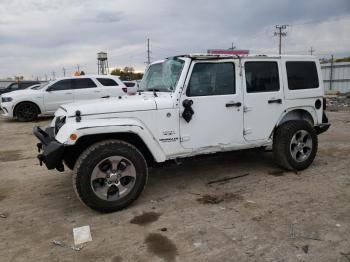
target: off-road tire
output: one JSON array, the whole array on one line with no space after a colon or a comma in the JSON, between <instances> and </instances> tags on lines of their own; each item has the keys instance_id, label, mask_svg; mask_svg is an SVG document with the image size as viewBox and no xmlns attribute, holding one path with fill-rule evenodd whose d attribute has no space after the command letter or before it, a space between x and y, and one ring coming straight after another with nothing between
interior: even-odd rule
<instances>
[{"instance_id":1,"label":"off-road tire","mask_svg":"<svg viewBox=\"0 0 350 262\"><path fill-rule=\"evenodd\" d=\"M76 193L80 200L86 205L95 210L102 212L112 212L120 210L128 206L138 198L146 185L148 174L147 164L141 152L137 148L130 144L119 140L106 140L94 144L87 148L79 157L74 167L73 174L73 186ZM136 171L136 178L134 186L126 196L120 199L113 201L104 200L98 197L94 192L91 186L90 178L93 170L98 163L106 157L115 156L115 155L122 156L130 160L134 166Z\"/></svg>"},{"instance_id":2,"label":"off-road tire","mask_svg":"<svg viewBox=\"0 0 350 262\"><path fill-rule=\"evenodd\" d=\"M299 120L293 121L288 121L284 123L278 127L274 134L273 141L273 153L274 159L276 164L288 170L301 170L305 169L311 165L316 155L318 146L318 138L315 129L307 121ZM290 148L290 144L292 139L294 135L298 130L305 130L310 134L312 142L312 149L310 155L303 161L299 162L295 160L292 156Z\"/></svg>"},{"instance_id":3,"label":"off-road tire","mask_svg":"<svg viewBox=\"0 0 350 262\"><path fill-rule=\"evenodd\" d=\"M15 114L19 122L28 122L35 121L38 117L39 111L36 105L32 103L28 102L23 102L16 106L15 110Z\"/></svg>"}]
</instances>

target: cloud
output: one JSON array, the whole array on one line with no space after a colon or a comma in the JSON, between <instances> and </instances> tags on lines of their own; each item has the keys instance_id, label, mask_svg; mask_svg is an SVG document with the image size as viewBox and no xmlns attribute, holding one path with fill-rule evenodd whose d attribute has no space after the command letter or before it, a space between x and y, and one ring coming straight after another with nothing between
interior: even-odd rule
<instances>
[{"instance_id":1,"label":"cloud","mask_svg":"<svg viewBox=\"0 0 350 262\"><path fill-rule=\"evenodd\" d=\"M96 52L107 51L110 66L133 66L140 70L144 68L146 57L146 40L148 36L151 40L151 55L153 60L177 54L193 52L205 52L210 48L229 48L232 42L240 48L247 48L257 53L264 52L277 53L277 39L273 35L275 24L289 24L287 37L283 39L283 51L287 53L306 53L312 45L318 55L349 53L350 41L348 31L350 24L350 0L311 0L307 1L297 0L266 0L262 1L246 0L232 0L211 1L207 0L177 1L166 0L138 1L114 0L0 0L0 55L1 59L0 78L20 74L27 76L42 76L53 71L60 75L64 66L71 74L78 63L87 73L97 73Z\"/></svg>"}]
</instances>

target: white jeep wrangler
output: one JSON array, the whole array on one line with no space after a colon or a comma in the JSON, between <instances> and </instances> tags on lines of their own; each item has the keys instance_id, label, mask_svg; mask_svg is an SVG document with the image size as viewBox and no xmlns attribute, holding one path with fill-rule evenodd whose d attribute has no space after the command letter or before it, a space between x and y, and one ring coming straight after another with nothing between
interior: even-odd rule
<instances>
[{"instance_id":1,"label":"white jeep wrangler","mask_svg":"<svg viewBox=\"0 0 350 262\"><path fill-rule=\"evenodd\" d=\"M40 163L44 162L48 169L64 170L63 163L74 172L73 182L76 193L85 204L94 209L106 212L119 210L131 204L140 195L147 181L148 167L156 163L203 154L268 146L272 144L274 157L278 165L290 170L299 170L307 168L314 160L317 150L318 142L317 135L327 130L330 125L324 112L325 106L323 84L319 62L312 56L279 56L251 55L247 56L197 55L178 56L152 63L148 68L140 84L140 91L136 94L69 104L63 106L57 111L50 127L44 131L39 127L34 127L34 133L40 141L38 148L44 152L38 155Z\"/></svg>"}]
</instances>

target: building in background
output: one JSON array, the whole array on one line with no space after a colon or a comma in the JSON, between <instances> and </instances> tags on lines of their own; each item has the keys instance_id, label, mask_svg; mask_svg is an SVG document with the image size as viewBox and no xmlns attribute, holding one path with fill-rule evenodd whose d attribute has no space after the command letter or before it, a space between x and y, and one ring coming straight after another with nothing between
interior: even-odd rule
<instances>
[{"instance_id":1,"label":"building in background","mask_svg":"<svg viewBox=\"0 0 350 262\"><path fill-rule=\"evenodd\" d=\"M109 69L108 64L107 53L105 52L100 52L97 54L98 66L98 74L102 74L103 75L109 74Z\"/></svg>"},{"instance_id":2,"label":"building in background","mask_svg":"<svg viewBox=\"0 0 350 262\"><path fill-rule=\"evenodd\" d=\"M326 91L336 91L341 93L345 93L350 92L350 62L329 62L331 63L327 63L321 64L322 73L323 77L324 85Z\"/></svg>"}]
</instances>

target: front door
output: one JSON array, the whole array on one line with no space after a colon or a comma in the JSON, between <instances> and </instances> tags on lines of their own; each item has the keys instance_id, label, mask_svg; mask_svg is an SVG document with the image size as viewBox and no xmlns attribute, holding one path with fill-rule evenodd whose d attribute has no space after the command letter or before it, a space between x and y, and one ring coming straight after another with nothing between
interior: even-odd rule
<instances>
[{"instance_id":1,"label":"front door","mask_svg":"<svg viewBox=\"0 0 350 262\"><path fill-rule=\"evenodd\" d=\"M186 81L186 87L180 101L182 108L180 111L183 116L180 120L180 129L181 143L184 148L193 149L213 147L228 147L233 145L242 144L243 138L243 105L241 89L239 87L241 82L236 69L237 65L232 61L221 62L201 61L199 62L193 62L190 71L190 76ZM187 117L192 115L191 120Z\"/></svg>"},{"instance_id":2,"label":"front door","mask_svg":"<svg viewBox=\"0 0 350 262\"><path fill-rule=\"evenodd\" d=\"M73 92L74 92L72 84L70 79L64 79L56 82L47 88L44 94L44 100L45 110L48 112L54 112L63 104L70 103L74 102L74 96Z\"/></svg>"},{"instance_id":3,"label":"front door","mask_svg":"<svg viewBox=\"0 0 350 262\"><path fill-rule=\"evenodd\" d=\"M244 89L244 138L249 141L260 140L264 140L268 139L284 109L283 85L282 87L280 64L278 60L248 60L244 62L244 76L245 74Z\"/></svg>"}]
</instances>

